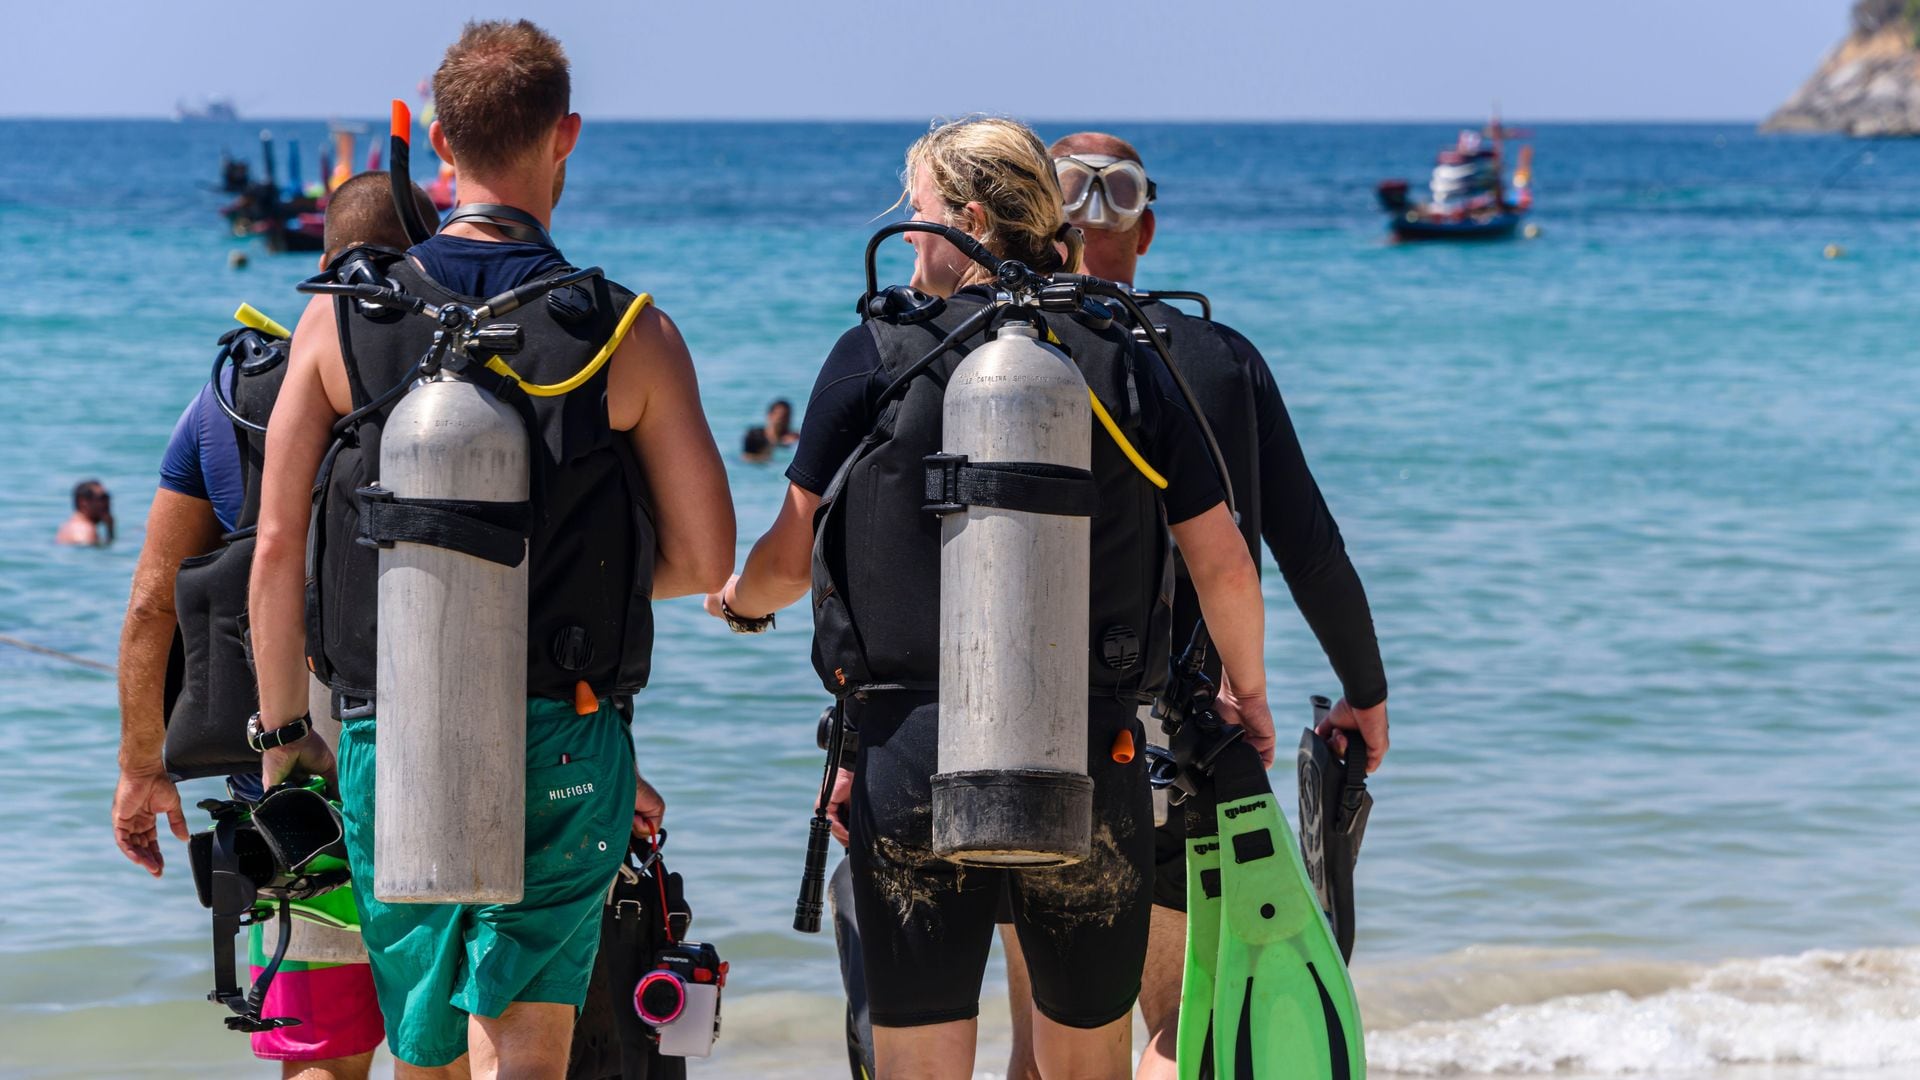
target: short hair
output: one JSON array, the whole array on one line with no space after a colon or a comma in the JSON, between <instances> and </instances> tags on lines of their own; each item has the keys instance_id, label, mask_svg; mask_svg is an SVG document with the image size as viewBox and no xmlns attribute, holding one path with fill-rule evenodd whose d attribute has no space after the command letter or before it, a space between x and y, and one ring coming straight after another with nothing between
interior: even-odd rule
<instances>
[{"instance_id":1,"label":"short hair","mask_svg":"<svg viewBox=\"0 0 1920 1080\"><path fill-rule=\"evenodd\" d=\"M403 250L412 244L394 206L389 173L383 170L373 170L354 175L333 191L326 206L323 233L323 248L330 259L348 248L359 245L374 245ZM426 193L414 184L413 189L415 203L424 221L435 221L438 213Z\"/></svg>"},{"instance_id":2,"label":"short hair","mask_svg":"<svg viewBox=\"0 0 1920 1080\"><path fill-rule=\"evenodd\" d=\"M72 491L72 500L74 509L79 509L83 499L90 498L97 492L101 494L105 493L104 485L97 479L88 479L76 484Z\"/></svg>"},{"instance_id":3,"label":"short hair","mask_svg":"<svg viewBox=\"0 0 1920 1080\"><path fill-rule=\"evenodd\" d=\"M771 448L771 442L763 428L756 426L747 430L744 436L743 445L743 453L750 455L756 455L768 452Z\"/></svg>"},{"instance_id":4,"label":"short hair","mask_svg":"<svg viewBox=\"0 0 1920 1080\"><path fill-rule=\"evenodd\" d=\"M512 165L535 147L570 110L570 73L568 60L558 40L527 19L470 21L457 41L449 47L432 80L436 117L459 169L469 173L483 173Z\"/></svg>"},{"instance_id":5,"label":"short hair","mask_svg":"<svg viewBox=\"0 0 1920 1080\"><path fill-rule=\"evenodd\" d=\"M1055 141L1049 149L1049 156L1054 159L1076 154L1102 154L1145 165L1132 143L1106 132L1086 131L1067 135Z\"/></svg>"},{"instance_id":6,"label":"short hair","mask_svg":"<svg viewBox=\"0 0 1920 1080\"><path fill-rule=\"evenodd\" d=\"M769 403L766 410L771 411L776 408L785 408L790 414L793 409L792 403L788 399L782 398L778 398Z\"/></svg>"}]
</instances>

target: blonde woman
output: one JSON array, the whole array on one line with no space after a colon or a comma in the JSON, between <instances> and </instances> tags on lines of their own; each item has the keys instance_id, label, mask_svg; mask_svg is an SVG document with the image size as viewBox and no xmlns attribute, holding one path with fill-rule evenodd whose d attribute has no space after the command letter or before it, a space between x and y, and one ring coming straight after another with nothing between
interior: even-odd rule
<instances>
[{"instance_id":1,"label":"blonde woman","mask_svg":"<svg viewBox=\"0 0 1920 1080\"><path fill-rule=\"evenodd\" d=\"M1145 745L1135 706L1164 671L1167 627L1160 589L1170 534L1186 558L1227 673L1220 708L1271 755L1272 721L1265 704L1259 581L1195 426L1166 376L1121 328L1050 315L1047 326L1066 346L1090 387L1169 486L1158 490L1102 432L1091 449L1100 507L1091 524L1089 643L1130 639L1133 648L1094 649L1089 664L1089 773L1095 785L1092 857L1063 869L961 869L932 853L930 802L938 736L939 523L924 507L923 456L940 450L942 389L966 347L935 363L897 402L880 408L877 397L895 376L991 300L990 274L941 235L914 232L914 288L946 301L938 316L914 323L872 318L841 337L818 376L779 515L739 573L707 606L738 630L754 630L812 586L817 509L821 574L832 584L816 594L815 664L825 685L840 698L861 745L832 797L836 834L847 840L880 1077L961 1078L972 1074L980 985L1003 896L1022 944L1033 993L1033 1051L1045 1077L1110 1078L1130 1074L1130 1021L1146 945L1153 858L1151 807L1141 758L1119 763L1110 748L1123 733ZM957 227L998 255L1050 274L1078 258L1078 238L1065 221L1053 166L1042 143L1024 124L986 117L939 125L906 152L906 197L916 218Z\"/></svg>"}]
</instances>

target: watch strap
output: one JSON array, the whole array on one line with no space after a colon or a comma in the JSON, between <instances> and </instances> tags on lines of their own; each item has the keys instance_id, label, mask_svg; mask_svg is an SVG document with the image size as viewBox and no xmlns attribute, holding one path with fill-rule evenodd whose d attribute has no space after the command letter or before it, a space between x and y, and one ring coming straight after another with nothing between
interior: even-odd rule
<instances>
[{"instance_id":1,"label":"watch strap","mask_svg":"<svg viewBox=\"0 0 1920 1080\"><path fill-rule=\"evenodd\" d=\"M269 731L261 728L257 712L250 726L248 744L258 753L295 742L305 737L312 729L310 714L304 713L286 724Z\"/></svg>"}]
</instances>

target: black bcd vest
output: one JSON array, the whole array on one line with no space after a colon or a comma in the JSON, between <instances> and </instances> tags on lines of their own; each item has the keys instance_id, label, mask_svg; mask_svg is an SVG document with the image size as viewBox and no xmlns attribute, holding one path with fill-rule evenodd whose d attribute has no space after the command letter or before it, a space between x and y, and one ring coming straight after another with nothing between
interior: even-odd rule
<instances>
[{"instance_id":1,"label":"black bcd vest","mask_svg":"<svg viewBox=\"0 0 1920 1080\"><path fill-rule=\"evenodd\" d=\"M1152 322L1162 332L1177 367L1186 380L1220 448L1232 484L1241 531L1257 571L1260 567L1261 525L1259 435L1252 376L1244 358L1234 348L1217 323L1188 314L1163 301L1148 301L1141 306ZM1173 650L1182 650L1202 613L1183 560L1176 560L1177 585L1173 611ZM1210 668L1217 677L1217 655L1210 654Z\"/></svg>"},{"instance_id":2,"label":"black bcd vest","mask_svg":"<svg viewBox=\"0 0 1920 1080\"><path fill-rule=\"evenodd\" d=\"M656 536L644 478L627 433L612 431L607 414L607 370L603 367L582 386L560 397L530 397L509 381L480 369L467 374L520 412L529 427L532 521L528 543L529 605L527 693L531 696L575 701L577 683L585 682L598 697L632 695L648 682L653 634L651 595ZM313 670L339 695L364 705L376 699L378 549L356 542L362 533L359 489L377 482L382 426L396 401L370 414L334 448L316 484L315 523L308 543L308 657ZM556 292L495 321L521 326L526 346L505 360L531 383L558 383L582 369L609 339L635 295L601 277ZM410 375L432 340L436 325L426 318L363 313L342 300L341 339L355 409L367 404ZM398 253L383 253L379 266L392 285L430 302L480 303L482 299L451 293Z\"/></svg>"},{"instance_id":3,"label":"black bcd vest","mask_svg":"<svg viewBox=\"0 0 1920 1080\"><path fill-rule=\"evenodd\" d=\"M927 509L926 455L941 452L945 383L969 350L989 339L983 332L938 360L876 418L874 429L836 473L816 516L813 562L814 664L827 690L839 697L868 689L938 689L941 522ZM1131 464L1096 420L1092 425L1091 471L1098 491L1098 508L1090 522L1089 683L1092 694L1134 702L1153 692L1166 671L1172 585L1170 547L1158 492ZM1136 447L1148 442L1136 364L1142 361L1125 329L1054 315L1046 323L1095 393ZM986 300L961 292L934 318L908 326L876 317L865 324L879 348L884 375L890 379L932 350Z\"/></svg>"},{"instance_id":4,"label":"black bcd vest","mask_svg":"<svg viewBox=\"0 0 1920 1080\"><path fill-rule=\"evenodd\" d=\"M247 595L259 508L265 434L234 424L240 456L244 501L236 526L217 550L183 560L175 578L179 679L166 708L167 728L163 751L163 767L178 780L258 770L260 757L246 744L245 726L258 704L247 621ZM245 328L222 339L231 356L231 365L221 370L219 392L226 394L236 413L249 422L265 427L285 375L288 342Z\"/></svg>"}]
</instances>

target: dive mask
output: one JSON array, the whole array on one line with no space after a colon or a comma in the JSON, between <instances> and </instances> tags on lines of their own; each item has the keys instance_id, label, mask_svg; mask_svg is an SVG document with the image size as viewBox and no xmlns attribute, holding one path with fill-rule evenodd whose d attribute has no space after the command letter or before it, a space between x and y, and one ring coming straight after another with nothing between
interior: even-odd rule
<instances>
[{"instance_id":1,"label":"dive mask","mask_svg":"<svg viewBox=\"0 0 1920 1080\"><path fill-rule=\"evenodd\" d=\"M1156 196L1156 186L1139 162L1102 154L1071 154L1053 159L1068 221L1079 227L1118 230L1131 228Z\"/></svg>"}]
</instances>

